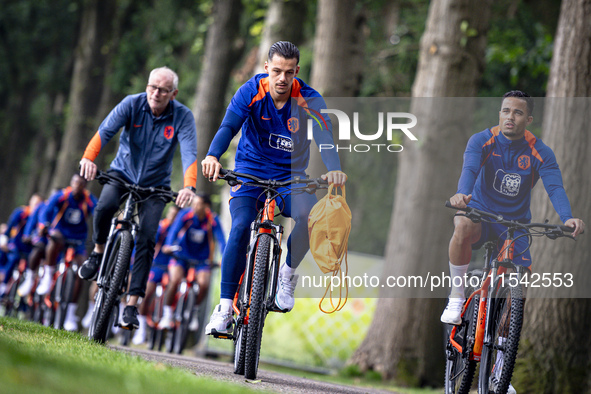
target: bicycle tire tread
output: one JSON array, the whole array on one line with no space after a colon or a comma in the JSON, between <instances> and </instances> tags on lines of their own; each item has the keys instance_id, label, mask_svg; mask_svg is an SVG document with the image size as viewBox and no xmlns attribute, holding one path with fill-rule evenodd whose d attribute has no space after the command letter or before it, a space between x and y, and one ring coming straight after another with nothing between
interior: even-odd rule
<instances>
[{"instance_id":1,"label":"bicycle tire tread","mask_svg":"<svg viewBox=\"0 0 591 394\"><path fill-rule=\"evenodd\" d=\"M258 241L256 251L252 285L250 308L249 321L246 342L245 371L245 378L251 380L256 378L258 367L259 355L262 339L262 332L264 324L264 299L265 285L271 248L271 238L267 235L262 235Z\"/></svg>"}]
</instances>

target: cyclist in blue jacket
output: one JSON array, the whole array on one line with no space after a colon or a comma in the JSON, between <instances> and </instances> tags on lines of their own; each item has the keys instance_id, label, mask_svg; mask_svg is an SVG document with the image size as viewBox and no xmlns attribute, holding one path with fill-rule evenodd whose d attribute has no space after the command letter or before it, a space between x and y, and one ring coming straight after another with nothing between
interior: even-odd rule
<instances>
[{"instance_id":1,"label":"cyclist in blue jacket","mask_svg":"<svg viewBox=\"0 0 591 394\"><path fill-rule=\"evenodd\" d=\"M179 284L186 275L189 268L188 263L182 257L195 262L195 276L200 289L196 302L198 306L208 291L210 279L210 267L209 263L213 260L215 244L213 230L214 221L212 216L208 213L203 196L198 194L191 207L180 211L170 228L162 250L166 254L173 254L182 258L171 257L168 268L169 280L164 299L163 315L159 324L159 328L171 328L174 324L174 320L172 307Z\"/></svg>"},{"instance_id":2,"label":"cyclist in blue jacket","mask_svg":"<svg viewBox=\"0 0 591 394\"><path fill-rule=\"evenodd\" d=\"M316 144L330 144L334 146L330 118L320 112L326 105L321 95L297 77L299 70L299 49L291 43L282 40L271 46L265 68L265 73L256 75L244 84L233 97L222 123L211 144L207 156L202 162L202 174L213 181L217 180L221 166L219 159L241 128L242 132L236 154L234 170L263 178L284 181L296 176L304 176L308 165L310 144L305 126L309 119L315 118L313 132ZM228 243L222 258L221 298L205 330L207 334L232 332L232 301L246 264L246 253L250 224L257 215L257 199L261 197L259 188L243 186L232 188L230 204L232 223ZM316 200L315 196L303 193L285 198L284 214L295 219L295 225L288 241L288 251L286 263L281 267L276 302L279 308L290 311L294 305L294 293L298 278L294 272L309 248L307 217ZM343 185L348 177L342 172L337 150L323 150L320 155L329 172L322 176L331 183Z\"/></svg>"},{"instance_id":3,"label":"cyclist in blue jacket","mask_svg":"<svg viewBox=\"0 0 591 394\"><path fill-rule=\"evenodd\" d=\"M8 220L6 229L2 237L5 241L0 246L0 297L5 291L6 285L11 277L11 273L21 258L26 258L32 249L31 244L24 235L25 226L30 216L43 199L37 194L31 196L28 206L22 206L15 209Z\"/></svg>"},{"instance_id":4,"label":"cyclist in blue jacket","mask_svg":"<svg viewBox=\"0 0 591 394\"><path fill-rule=\"evenodd\" d=\"M505 219L521 221L527 224L531 219L530 206L532 189L540 178L556 211L565 225L574 228L573 237L583 232L584 224L582 220L573 217L569 201L563 186L561 173L552 150L525 128L533 121L533 99L521 91L511 91L504 94L499 115L499 125L473 135L468 142L464 156L464 162L456 194L450 198L451 205L462 209L468 206L502 215ZM506 228L500 225L488 223L474 223L459 212L454 219L455 229L449 245L449 262L452 286L448 304L441 317L441 322L456 325L461 324L461 313L465 300L463 279L467 271L471 256L472 249L478 249L489 239L498 238ZM529 247L527 237L516 238L514 263L526 267L532 265L529 250L519 255ZM511 385L508 393L515 393ZM502 354L496 360L502 360Z\"/></svg>"},{"instance_id":5,"label":"cyclist in blue jacket","mask_svg":"<svg viewBox=\"0 0 591 394\"><path fill-rule=\"evenodd\" d=\"M96 176L97 167L94 161L101 150L121 128L118 153L110 166L109 171L131 183L144 187L169 187L175 149L180 145L184 176L184 188L179 191L176 204L183 207L189 204L194 197L197 172L197 138L194 117L189 108L175 100L178 93L178 75L166 66L152 70L144 93L127 96L107 116L88 145L80 162L80 174L90 181ZM128 294L129 298L120 323L125 328L139 328L137 305L139 298L144 296L150 269L154 255L155 239L159 221L166 203L158 198L148 198L139 205L139 229L136 240L136 252ZM125 189L106 183L102 190L94 217L93 251L79 271L79 277L88 280L96 279L109 231L112 217L119 208L119 203Z\"/></svg>"}]
</instances>

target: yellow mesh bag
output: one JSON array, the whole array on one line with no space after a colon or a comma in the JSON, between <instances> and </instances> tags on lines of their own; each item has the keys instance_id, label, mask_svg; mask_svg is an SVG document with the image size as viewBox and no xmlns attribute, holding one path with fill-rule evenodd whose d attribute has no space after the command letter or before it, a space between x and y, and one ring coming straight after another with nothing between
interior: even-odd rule
<instances>
[{"instance_id":1,"label":"yellow mesh bag","mask_svg":"<svg viewBox=\"0 0 591 394\"><path fill-rule=\"evenodd\" d=\"M319 200L310 213L308 220L308 227L310 242L310 250L321 271L325 274L329 273L342 279L342 272L346 276L348 271L347 254L348 240L351 228L351 212L346 202L346 196L345 187L330 185L326 196ZM341 310L347 302L348 290L344 280L339 280L339 300L335 307L333 300L333 293L332 282L328 285L319 305L319 309L326 314ZM324 300L328 293L330 289L330 302L333 309L329 311L325 311L322 306ZM345 298L343 302L343 288L345 292ZM337 192L340 187L341 195Z\"/></svg>"}]
</instances>

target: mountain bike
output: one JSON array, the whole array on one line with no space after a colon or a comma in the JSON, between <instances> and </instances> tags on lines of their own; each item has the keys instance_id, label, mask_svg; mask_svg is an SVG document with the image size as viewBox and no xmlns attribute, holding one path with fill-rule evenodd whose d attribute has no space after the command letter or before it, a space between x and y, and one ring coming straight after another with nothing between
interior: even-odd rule
<instances>
[{"instance_id":1,"label":"mountain bike","mask_svg":"<svg viewBox=\"0 0 591 394\"><path fill-rule=\"evenodd\" d=\"M148 336L147 346L148 350L156 350L160 351L164 342L164 334L162 329L158 325L163 315L164 297L169 280L168 273L164 273L161 282L157 283L156 287L147 316Z\"/></svg>"},{"instance_id":2,"label":"mountain bike","mask_svg":"<svg viewBox=\"0 0 591 394\"><path fill-rule=\"evenodd\" d=\"M185 347L189 332L194 331L198 332L203 330L207 312L205 308L210 291L204 296L199 305L196 304L197 300L200 295L201 289L197 281L196 272L196 268L205 262L187 258L181 255L180 256L181 246L172 246L171 258L184 261L188 264L188 269L186 275L180 283L175 298L175 302L174 317L175 325L174 329L170 331L170 336L167 340L167 351L171 353L181 354ZM191 324L196 319L198 324L197 329L191 329ZM210 268L218 266L210 261L206 261ZM197 343L201 337L197 336Z\"/></svg>"},{"instance_id":3,"label":"mountain bike","mask_svg":"<svg viewBox=\"0 0 591 394\"><path fill-rule=\"evenodd\" d=\"M496 241L490 241L485 244L484 269L469 272L466 277L465 295L466 299L462 313L462 323L452 328L446 346L445 394L469 394L476 369L476 364L480 362L478 385L478 393L506 394L514 369L523 320L523 312L528 276L534 277L528 268L513 264L513 259L522 254L530 247L535 236L546 236L551 239L562 237L574 239L570 234L574 229L567 226L544 223L522 223L512 220L505 220L502 216L471 208L458 209L446 201L446 207L462 211L464 215L476 223L480 222L497 223L508 228ZM528 248L515 256L514 242L521 237L527 237L529 241ZM558 280L562 283L562 275L556 272L552 278L545 278L551 281ZM493 258L495 249L502 240L503 244L497 257Z\"/></svg>"},{"instance_id":4,"label":"mountain bike","mask_svg":"<svg viewBox=\"0 0 591 394\"><path fill-rule=\"evenodd\" d=\"M95 296L95 304L88 333L88 337L100 343L104 343L108 335L108 331L114 324L118 326L118 303L128 286L131 256L139 226L136 219L135 206L149 198L160 198L168 202L174 200L178 194L166 188L158 187L151 187L147 188L132 184L114 175L99 171L96 178L102 185L108 183L127 190L124 207L121 212L121 218L116 214L113 219L98 273L97 280L98 289Z\"/></svg>"},{"instance_id":5,"label":"mountain bike","mask_svg":"<svg viewBox=\"0 0 591 394\"><path fill-rule=\"evenodd\" d=\"M234 373L243 374L248 379L255 379L257 374L262 336L265 319L269 312L288 312L278 308L275 303L281 254L281 239L284 231L283 226L274 222L275 218L276 198L282 200L286 194L290 194L307 192L313 194L318 189L328 187L328 182L319 178L313 179L296 177L287 181L266 180L250 175L222 169L220 173L220 179L227 181L230 186L242 185L260 187L266 199L256 218L250 226L250 239L247 251L247 261L245 271L241 278L239 288L234 298L233 309L236 315L234 335L226 334L212 333L213 337L233 340L235 345L234 364ZM277 189L293 185L290 191L280 193Z\"/></svg>"},{"instance_id":6,"label":"mountain bike","mask_svg":"<svg viewBox=\"0 0 591 394\"><path fill-rule=\"evenodd\" d=\"M65 321L68 304L73 297L77 279L77 271L78 267L74 259L77 247L85 241L65 240L65 253L62 253L62 258L58 264L58 268L56 272L53 286L47 297L51 304L55 314L53 324L55 329L62 329Z\"/></svg>"},{"instance_id":7,"label":"mountain bike","mask_svg":"<svg viewBox=\"0 0 591 394\"><path fill-rule=\"evenodd\" d=\"M20 259L12 271L10 280L8 281L5 293L0 300L0 316L18 317L19 313L23 311L25 304L24 300L19 295L17 291L18 288L24 279L24 274L27 264L27 257L25 253L19 252L20 254Z\"/></svg>"}]
</instances>

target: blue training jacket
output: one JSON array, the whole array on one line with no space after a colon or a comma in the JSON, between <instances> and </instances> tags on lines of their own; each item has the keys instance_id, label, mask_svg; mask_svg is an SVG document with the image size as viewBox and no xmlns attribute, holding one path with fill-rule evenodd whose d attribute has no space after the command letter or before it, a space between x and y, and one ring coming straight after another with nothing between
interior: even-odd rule
<instances>
[{"instance_id":1,"label":"blue training jacket","mask_svg":"<svg viewBox=\"0 0 591 394\"><path fill-rule=\"evenodd\" d=\"M472 198L468 206L502 215L505 219L527 221L531 220L530 206L531 200L531 191L537 182L541 178L552 203L561 220L565 222L572 217L570 204L563 186L561 173L552 150L530 132L526 130L524 138L514 141L507 139L500 130L499 125L471 136L464 154L464 162L457 192L467 195L472 194Z\"/></svg>"}]
</instances>

